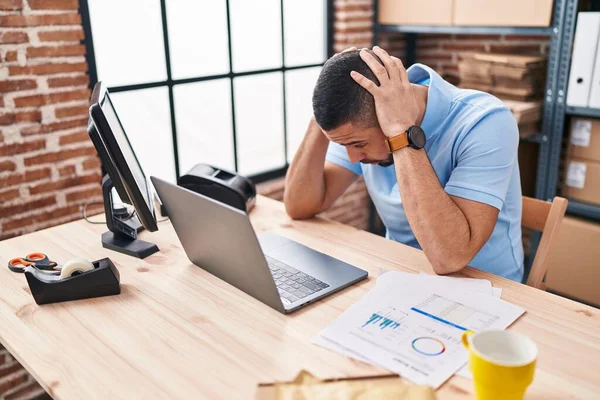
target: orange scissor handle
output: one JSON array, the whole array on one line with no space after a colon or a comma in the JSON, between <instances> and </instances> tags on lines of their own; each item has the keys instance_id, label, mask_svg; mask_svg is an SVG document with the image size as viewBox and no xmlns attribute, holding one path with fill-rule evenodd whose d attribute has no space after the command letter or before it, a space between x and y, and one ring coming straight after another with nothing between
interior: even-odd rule
<instances>
[{"instance_id":1,"label":"orange scissor handle","mask_svg":"<svg viewBox=\"0 0 600 400\"><path fill-rule=\"evenodd\" d=\"M9 261L9 265L13 266L17 266L22 265L23 267L35 264L35 262L32 262L27 260L23 258L14 258Z\"/></svg>"},{"instance_id":2,"label":"orange scissor handle","mask_svg":"<svg viewBox=\"0 0 600 400\"><path fill-rule=\"evenodd\" d=\"M48 259L47 255L43 253L31 253L25 257L26 259L27 260L33 262L38 262L43 261Z\"/></svg>"},{"instance_id":3,"label":"orange scissor handle","mask_svg":"<svg viewBox=\"0 0 600 400\"><path fill-rule=\"evenodd\" d=\"M14 272L23 272L23 269L28 266L33 266L39 269L53 271L57 265L57 263L53 261L50 261L47 255L43 253L31 253L24 257L20 257L11 259L8 264L9 269Z\"/></svg>"},{"instance_id":4,"label":"orange scissor handle","mask_svg":"<svg viewBox=\"0 0 600 400\"><path fill-rule=\"evenodd\" d=\"M8 266L9 269L14 272L23 272L24 268L31 265L35 265L35 263L33 262L28 261L22 258L14 258L9 261Z\"/></svg>"}]
</instances>

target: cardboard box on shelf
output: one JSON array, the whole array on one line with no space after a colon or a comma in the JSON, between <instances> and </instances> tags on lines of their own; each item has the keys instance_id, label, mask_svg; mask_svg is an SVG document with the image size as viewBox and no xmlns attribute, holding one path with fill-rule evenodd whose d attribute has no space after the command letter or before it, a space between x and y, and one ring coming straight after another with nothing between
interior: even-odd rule
<instances>
[{"instance_id":1,"label":"cardboard box on shelf","mask_svg":"<svg viewBox=\"0 0 600 400\"><path fill-rule=\"evenodd\" d=\"M550 26L553 6L553 0L484 0L455 0L454 7L454 25L473 26L530 26L545 27Z\"/></svg>"},{"instance_id":2,"label":"cardboard box on shelf","mask_svg":"<svg viewBox=\"0 0 600 400\"><path fill-rule=\"evenodd\" d=\"M566 161L566 173L562 188L562 192L563 196L569 198L592 204L600 205L600 162L589 161L581 159L568 157Z\"/></svg>"},{"instance_id":3,"label":"cardboard box on shelf","mask_svg":"<svg viewBox=\"0 0 600 400\"><path fill-rule=\"evenodd\" d=\"M600 307L600 245L600 224L567 216L563 220L556 245L549 254L549 264L545 282L549 290L595 305Z\"/></svg>"},{"instance_id":4,"label":"cardboard box on shelf","mask_svg":"<svg viewBox=\"0 0 600 400\"><path fill-rule=\"evenodd\" d=\"M379 24L428 25L452 25L453 0L382 0L379 2L378 15Z\"/></svg>"},{"instance_id":5,"label":"cardboard box on shelf","mask_svg":"<svg viewBox=\"0 0 600 400\"><path fill-rule=\"evenodd\" d=\"M568 148L568 156L586 160L600 162L600 119L584 118L571 118Z\"/></svg>"}]
</instances>

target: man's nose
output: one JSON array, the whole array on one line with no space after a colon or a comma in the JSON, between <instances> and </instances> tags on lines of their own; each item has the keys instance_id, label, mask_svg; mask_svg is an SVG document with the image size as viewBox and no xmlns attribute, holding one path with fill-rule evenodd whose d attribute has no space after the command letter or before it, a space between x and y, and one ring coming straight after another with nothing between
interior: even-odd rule
<instances>
[{"instance_id":1,"label":"man's nose","mask_svg":"<svg viewBox=\"0 0 600 400\"><path fill-rule=\"evenodd\" d=\"M365 158L363 152L358 150L351 147L347 147L347 151L350 163L355 163L360 161Z\"/></svg>"}]
</instances>

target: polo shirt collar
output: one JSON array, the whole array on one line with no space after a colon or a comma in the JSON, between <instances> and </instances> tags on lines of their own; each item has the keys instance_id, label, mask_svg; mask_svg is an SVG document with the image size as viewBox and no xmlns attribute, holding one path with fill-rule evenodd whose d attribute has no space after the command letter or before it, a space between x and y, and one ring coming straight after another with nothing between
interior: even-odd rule
<instances>
[{"instance_id":1,"label":"polo shirt collar","mask_svg":"<svg viewBox=\"0 0 600 400\"><path fill-rule=\"evenodd\" d=\"M424 117L421 126L428 140L430 140L436 135L448 116L452 101L452 90L453 86L447 82L433 70L429 67L422 64L416 63L407 69L409 82L418 84L429 79L428 95L426 109Z\"/></svg>"}]
</instances>

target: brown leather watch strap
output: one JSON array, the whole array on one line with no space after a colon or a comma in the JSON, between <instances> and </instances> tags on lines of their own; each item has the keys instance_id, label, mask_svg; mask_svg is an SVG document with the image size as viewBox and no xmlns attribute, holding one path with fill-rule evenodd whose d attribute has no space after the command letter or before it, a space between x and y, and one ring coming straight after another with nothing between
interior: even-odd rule
<instances>
[{"instance_id":1,"label":"brown leather watch strap","mask_svg":"<svg viewBox=\"0 0 600 400\"><path fill-rule=\"evenodd\" d=\"M394 137L386 139L386 143L389 153L392 153L397 150L407 146L409 145L408 136L407 132L404 132Z\"/></svg>"}]
</instances>

